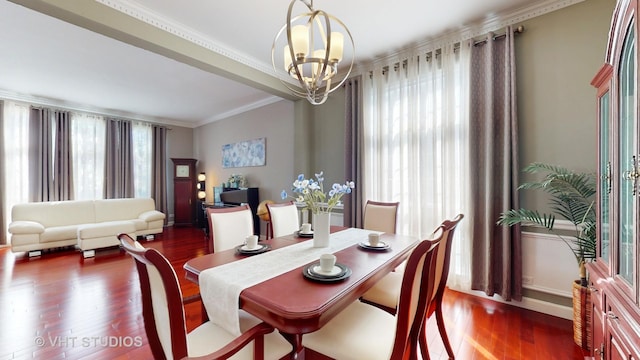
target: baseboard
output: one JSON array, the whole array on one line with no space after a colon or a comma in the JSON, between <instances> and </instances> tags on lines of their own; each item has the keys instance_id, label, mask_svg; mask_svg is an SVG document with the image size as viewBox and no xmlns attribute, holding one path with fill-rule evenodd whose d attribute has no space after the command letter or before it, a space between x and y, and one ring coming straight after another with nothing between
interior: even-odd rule
<instances>
[{"instance_id":1,"label":"baseboard","mask_svg":"<svg viewBox=\"0 0 640 360\"><path fill-rule=\"evenodd\" d=\"M467 290L452 288L452 290L458 291L490 300L522 308L569 320L573 320L573 311L572 307L565 306L531 298L523 297L522 301L506 301L497 295L492 297L487 296L484 292L479 291Z\"/></svg>"}]
</instances>

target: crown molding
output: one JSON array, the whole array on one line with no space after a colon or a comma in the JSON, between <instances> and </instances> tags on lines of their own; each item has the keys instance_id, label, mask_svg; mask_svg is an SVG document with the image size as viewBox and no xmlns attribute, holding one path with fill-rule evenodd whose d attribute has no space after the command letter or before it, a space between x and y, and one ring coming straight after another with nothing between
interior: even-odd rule
<instances>
[{"instance_id":1,"label":"crown molding","mask_svg":"<svg viewBox=\"0 0 640 360\"><path fill-rule=\"evenodd\" d=\"M221 113L197 123L193 127L198 127L220 120L226 119L233 116L243 113L265 106L281 101L285 101L287 100L276 96L271 96L266 98L265 98L243 106L235 108L227 112Z\"/></svg>"},{"instance_id":2,"label":"crown molding","mask_svg":"<svg viewBox=\"0 0 640 360\"><path fill-rule=\"evenodd\" d=\"M0 88L0 100L9 100L30 105L49 107L68 111L88 113L101 116L119 118L156 124L176 126L190 128L194 128L198 126L187 122L183 122L175 120L150 116L141 116L140 114L123 111L94 107L83 104L44 97L24 94L6 90Z\"/></svg>"},{"instance_id":3,"label":"crown molding","mask_svg":"<svg viewBox=\"0 0 640 360\"><path fill-rule=\"evenodd\" d=\"M586 0L541 0L514 10L496 14L479 23L470 24L462 29L451 31L426 40L416 45L373 60L354 65L352 76L361 74L377 64L395 61L400 57L405 57L411 54L430 51L452 43L456 43L482 36L490 32L499 30L505 27L579 3ZM290 78L283 76L283 73L275 71L272 66L247 55L239 53L232 49L225 47L203 34L182 24L175 22L129 0L95 0L95 1L195 44L247 66L284 81L291 82Z\"/></svg>"},{"instance_id":4,"label":"crown molding","mask_svg":"<svg viewBox=\"0 0 640 360\"><path fill-rule=\"evenodd\" d=\"M272 67L265 65L265 63L247 55L239 53L233 49L223 46L204 34L177 22L158 14L147 8L128 0L95 0L95 1L132 17L147 24L172 34L192 43L207 49L213 52L226 57L234 61L275 77L279 77Z\"/></svg>"}]
</instances>

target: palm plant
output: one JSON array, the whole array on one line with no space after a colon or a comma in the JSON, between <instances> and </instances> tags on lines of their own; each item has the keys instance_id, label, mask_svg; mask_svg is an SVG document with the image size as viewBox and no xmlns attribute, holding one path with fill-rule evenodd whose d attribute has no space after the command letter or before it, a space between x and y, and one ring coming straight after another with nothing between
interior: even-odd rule
<instances>
[{"instance_id":1,"label":"palm plant","mask_svg":"<svg viewBox=\"0 0 640 360\"><path fill-rule=\"evenodd\" d=\"M588 173L577 173L562 167L540 163L532 163L522 171L529 173L547 172L545 177L539 181L525 183L519 186L517 190L526 189L538 189L546 192L551 196L549 204L553 212L540 214L537 210L515 209L502 213L497 223L506 226L511 226L516 224L541 226L560 237L564 243L568 245L575 257L580 270L580 283L586 287L586 272L584 266L585 262L595 260L596 252L596 215L594 206L595 202L596 186L595 175ZM566 237L554 229L555 221L558 216L571 222L575 229L575 235L571 237Z\"/></svg>"}]
</instances>

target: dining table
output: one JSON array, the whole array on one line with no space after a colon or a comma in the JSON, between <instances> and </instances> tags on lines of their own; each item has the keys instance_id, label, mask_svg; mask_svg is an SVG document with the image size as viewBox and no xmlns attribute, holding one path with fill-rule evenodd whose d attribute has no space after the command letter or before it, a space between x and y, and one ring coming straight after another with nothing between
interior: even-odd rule
<instances>
[{"instance_id":1,"label":"dining table","mask_svg":"<svg viewBox=\"0 0 640 360\"><path fill-rule=\"evenodd\" d=\"M233 312L229 307L246 311L278 330L293 347L291 359L304 359L302 335L318 330L350 304L358 299L377 282L403 262L420 240L412 236L377 232L331 225L330 246L326 249L313 247L313 240L297 233L261 241L268 251L248 255L240 252L238 248L207 254L191 259L184 264L187 279L200 285L202 300L212 322ZM326 252L335 254L337 260L335 264L349 270L348 274L334 281L305 276L308 268L318 262L319 255ZM380 250L366 247L368 235L373 232L379 234L380 242L386 246ZM235 279L246 274L253 280L240 287ZM226 289L236 289L236 294ZM216 287L210 284L216 282Z\"/></svg>"}]
</instances>

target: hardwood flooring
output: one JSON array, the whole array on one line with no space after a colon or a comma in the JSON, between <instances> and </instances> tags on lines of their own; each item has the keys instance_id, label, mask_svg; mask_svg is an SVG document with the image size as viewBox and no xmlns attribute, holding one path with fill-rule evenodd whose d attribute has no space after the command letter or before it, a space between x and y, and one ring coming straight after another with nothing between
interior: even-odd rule
<instances>
[{"instance_id":1,"label":"hardwood flooring","mask_svg":"<svg viewBox=\"0 0 640 360\"><path fill-rule=\"evenodd\" d=\"M151 359L142 317L138 278L131 258L116 248L97 251L96 258L83 259L78 251L71 249L47 252L40 257L28 258L25 253L14 254L6 247L0 250L0 359ZM571 321L561 319L449 290L445 296L444 313L449 336L457 359L584 359L583 351L573 343ZM204 254L206 250L203 232L196 228L169 228L154 241L142 242L145 247L153 247L165 254L173 264L185 296L197 293L198 287L184 278L183 263L189 259ZM434 318L427 321L431 359L447 359L446 355L438 334ZM188 331L198 325L200 320L200 305L193 304L186 307Z\"/></svg>"}]
</instances>

